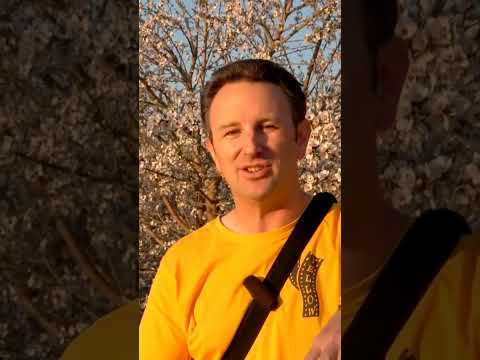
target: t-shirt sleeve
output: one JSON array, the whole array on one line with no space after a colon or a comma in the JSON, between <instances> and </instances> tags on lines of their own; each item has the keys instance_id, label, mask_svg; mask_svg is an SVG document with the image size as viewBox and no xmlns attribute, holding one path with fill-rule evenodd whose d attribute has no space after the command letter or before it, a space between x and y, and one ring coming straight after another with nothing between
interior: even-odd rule
<instances>
[{"instance_id":1,"label":"t-shirt sleeve","mask_svg":"<svg viewBox=\"0 0 480 360\"><path fill-rule=\"evenodd\" d=\"M162 259L157 273L153 281L150 292L140 325L139 334L139 360L174 359L190 359L187 346L185 322L178 304L178 288L176 278L171 270L167 258L168 254Z\"/></svg>"}]
</instances>

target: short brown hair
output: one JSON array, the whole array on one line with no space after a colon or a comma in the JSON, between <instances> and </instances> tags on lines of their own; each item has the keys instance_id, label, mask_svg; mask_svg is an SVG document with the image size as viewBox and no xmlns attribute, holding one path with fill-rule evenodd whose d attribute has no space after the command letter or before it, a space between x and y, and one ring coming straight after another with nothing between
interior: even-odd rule
<instances>
[{"instance_id":1,"label":"short brown hair","mask_svg":"<svg viewBox=\"0 0 480 360\"><path fill-rule=\"evenodd\" d=\"M288 97L292 113L293 122L295 127L305 118L306 110L306 98L301 86L292 74L279 65L268 60L258 59L247 59L230 63L215 71L211 78L202 91L200 101L202 123L210 138L211 136L211 131L209 119L209 112L213 99L220 89L226 84L242 80L256 82L266 82L274 84L280 87Z\"/></svg>"}]
</instances>

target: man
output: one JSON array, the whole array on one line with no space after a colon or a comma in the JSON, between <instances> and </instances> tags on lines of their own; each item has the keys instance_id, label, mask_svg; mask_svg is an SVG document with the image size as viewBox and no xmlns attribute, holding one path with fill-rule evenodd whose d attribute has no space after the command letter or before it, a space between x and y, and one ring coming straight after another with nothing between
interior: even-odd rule
<instances>
[{"instance_id":1,"label":"man","mask_svg":"<svg viewBox=\"0 0 480 360\"><path fill-rule=\"evenodd\" d=\"M300 187L297 163L305 154L310 133L309 122L305 119L306 101L300 85L290 73L274 63L264 60L244 60L226 65L215 73L203 92L201 100L202 118L208 134L207 148L219 172L229 186L235 203L234 209L223 216L217 218L177 242L163 257L154 280L140 327L140 359L220 359L230 342L251 299L242 282L248 275L265 276L296 222L311 199ZM311 348L312 340L338 309L340 301L340 209L336 206L330 210L302 253L297 269L292 274L280 293L281 304L278 309L270 313L246 359L302 359Z\"/></svg>"},{"instance_id":2,"label":"man","mask_svg":"<svg viewBox=\"0 0 480 360\"><path fill-rule=\"evenodd\" d=\"M394 33L398 12L396 0L344 1L342 15L342 210L344 216L342 278L342 329L347 328L374 283L377 276L413 221L415 215L397 211L382 193L378 171L376 141L377 134L394 125L400 95L403 88L409 65L408 53L409 42L399 38ZM386 359L480 359L480 249L478 235L463 238L456 250L435 279L388 351ZM365 342L376 341L365 334Z\"/></svg>"}]
</instances>

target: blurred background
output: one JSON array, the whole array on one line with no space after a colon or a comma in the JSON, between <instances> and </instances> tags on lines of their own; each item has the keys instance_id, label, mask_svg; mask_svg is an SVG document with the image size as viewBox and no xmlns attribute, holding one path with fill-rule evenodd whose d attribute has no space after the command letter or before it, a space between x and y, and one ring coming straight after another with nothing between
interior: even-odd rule
<instances>
[{"instance_id":1,"label":"blurred background","mask_svg":"<svg viewBox=\"0 0 480 360\"><path fill-rule=\"evenodd\" d=\"M66 345L79 333L100 317L132 298L138 297L138 84L138 2L129 1L54 1L36 2L20 0L4 0L0 6L0 277L0 359L58 359Z\"/></svg>"}]
</instances>

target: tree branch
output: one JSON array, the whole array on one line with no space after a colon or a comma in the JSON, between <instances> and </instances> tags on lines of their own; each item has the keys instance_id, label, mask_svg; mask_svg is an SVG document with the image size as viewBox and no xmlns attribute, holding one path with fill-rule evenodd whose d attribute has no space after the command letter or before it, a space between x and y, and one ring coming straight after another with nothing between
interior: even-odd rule
<instances>
[{"instance_id":1,"label":"tree branch","mask_svg":"<svg viewBox=\"0 0 480 360\"><path fill-rule=\"evenodd\" d=\"M147 227L149 226L145 226L144 231L146 231L159 245L164 246L165 244L165 242L160 239L154 232Z\"/></svg>"},{"instance_id":2,"label":"tree branch","mask_svg":"<svg viewBox=\"0 0 480 360\"><path fill-rule=\"evenodd\" d=\"M156 94L144 78L140 77L139 79L142 84L150 95L156 100L159 102L161 106L166 107L167 107L167 104Z\"/></svg>"},{"instance_id":3,"label":"tree branch","mask_svg":"<svg viewBox=\"0 0 480 360\"><path fill-rule=\"evenodd\" d=\"M47 332L52 343L57 344L58 342L58 335L60 332L55 325L47 320L44 315L39 312L27 296L24 289L19 286L11 285L13 289L17 296L16 302L23 307L26 312Z\"/></svg>"},{"instance_id":4,"label":"tree branch","mask_svg":"<svg viewBox=\"0 0 480 360\"><path fill-rule=\"evenodd\" d=\"M37 159L23 153L15 152L14 155L18 156L31 162L36 163L51 169L66 173L70 175L74 175L78 177L87 179L93 182L103 183L110 184L118 184L125 187L131 191L135 190L136 192L136 187L130 186L126 184L121 180L117 178L110 178L100 177L79 171L75 171L66 167L56 164L51 163L47 161L41 159Z\"/></svg>"},{"instance_id":5,"label":"tree branch","mask_svg":"<svg viewBox=\"0 0 480 360\"><path fill-rule=\"evenodd\" d=\"M103 295L113 304L117 306L124 303L125 299L117 293L113 289L97 272L89 262L86 257L81 251L77 241L73 235L68 229L61 219L57 219L55 224L58 232L64 240L70 253L83 272L92 282L102 295Z\"/></svg>"},{"instance_id":6,"label":"tree branch","mask_svg":"<svg viewBox=\"0 0 480 360\"><path fill-rule=\"evenodd\" d=\"M314 49L311 60L308 67L307 74L304 80L303 86L304 94L308 93L308 89L310 82L311 77L316 61L322 41L321 39L317 41L317 42Z\"/></svg>"},{"instance_id":7,"label":"tree branch","mask_svg":"<svg viewBox=\"0 0 480 360\"><path fill-rule=\"evenodd\" d=\"M161 195L161 198L167 209L170 214L173 218L179 225L180 227L188 233L189 233L194 229L191 229L190 225L182 218L169 200L165 195Z\"/></svg>"},{"instance_id":8,"label":"tree branch","mask_svg":"<svg viewBox=\"0 0 480 360\"><path fill-rule=\"evenodd\" d=\"M191 183L192 181L192 179L184 179L176 177L170 174L168 174L154 170L148 167L143 167L145 170L153 174L163 177L169 178L176 181L181 182Z\"/></svg>"}]
</instances>

